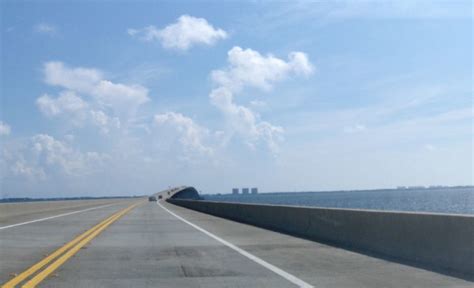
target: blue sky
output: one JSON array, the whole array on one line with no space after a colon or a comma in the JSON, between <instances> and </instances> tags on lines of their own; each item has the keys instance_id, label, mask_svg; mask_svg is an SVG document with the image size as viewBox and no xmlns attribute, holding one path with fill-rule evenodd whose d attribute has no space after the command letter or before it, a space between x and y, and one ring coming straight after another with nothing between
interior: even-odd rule
<instances>
[{"instance_id":1,"label":"blue sky","mask_svg":"<svg viewBox=\"0 0 474 288\"><path fill-rule=\"evenodd\" d=\"M105 1L35 2L1 1L1 63L0 156L2 197L149 194L174 185L192 185L205 193L228 193L232 187L259 187L261 191L287 191L379 188L406 185L473 185L473 132L472 3L468 1L436 2L425 1L251 2L162 2L116 3Z\"/></svg>"}]
</instances>

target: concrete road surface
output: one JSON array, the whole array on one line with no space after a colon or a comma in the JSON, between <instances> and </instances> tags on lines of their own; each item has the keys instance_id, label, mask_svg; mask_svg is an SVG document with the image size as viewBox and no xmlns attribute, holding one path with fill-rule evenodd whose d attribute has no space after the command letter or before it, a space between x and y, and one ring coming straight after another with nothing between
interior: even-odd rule
<instances>
[{"instance_id":1,"label":"concrete road surface","mask_svg":"<svg viewBox=\"0 0 474 288\"><path fill-rule=\"evenodd\" d=\"M317 287L472 287L473 283L460 279L371 257L247 225L204 214L162 202L145 202L109 226L38 285L42 287L294 287L307 285ZM0 230L0 283L4 283L40 260L59 247L112 214L130 205L132 200L115 200L101 205L115 204L87 211ZM31 216L21 220L32 221ZM85 206L74 210L88 209ZM16 222L10 219L5 223Z\"/></svg>"}]
</instances>

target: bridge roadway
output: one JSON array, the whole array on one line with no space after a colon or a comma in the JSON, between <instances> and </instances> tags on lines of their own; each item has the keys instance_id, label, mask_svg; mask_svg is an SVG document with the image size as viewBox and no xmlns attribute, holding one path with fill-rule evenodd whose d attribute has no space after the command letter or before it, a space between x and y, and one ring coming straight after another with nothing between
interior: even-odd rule
<instances>
[{"instance_id":1,"label":"bridge roadway","mask_svg":"<svg viewBox=\"0 0 474 288\"><path fill-rule=\"evenodd\" d=\"M114 222L68 259L37 286L42 287L294 287L306 284L316 287L473 287L472 282L348 251L212 216L172 205L165 202L147 202L140 200L141 204ZM27 209L21 209L31 204L20 203L15 209L0 207L3 211L0 215L0 283L5 283L80 234L114 213L135 203L138 199L114 200L56 203L57 209L31 206ZM11 226L25 221L25 225ZM27 223L38 218L42 221Z\"/></svg>"}]
</instances>

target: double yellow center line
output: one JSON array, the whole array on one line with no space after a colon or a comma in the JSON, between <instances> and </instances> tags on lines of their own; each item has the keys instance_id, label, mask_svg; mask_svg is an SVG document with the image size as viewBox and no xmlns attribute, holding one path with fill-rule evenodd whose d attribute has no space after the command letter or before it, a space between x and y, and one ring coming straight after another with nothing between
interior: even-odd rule
<instances>
[{"instance_id":1,"label":"double yellow center line","mask_svg":"<svg viewBox=\"0 0 474 288\"><path fill-rule=\"evenodd\" d=\"M90 229L75 238L43 259L26 270L3 285L2 288L11 288L28 278L32 277L22 287L26 288L35 287L64 263L75 254L84 246L109 226L121 217L141 203L136 203L128 207L115 213ZM44 266L45 268L41 270Z\"/></svg>"}]
</instances>

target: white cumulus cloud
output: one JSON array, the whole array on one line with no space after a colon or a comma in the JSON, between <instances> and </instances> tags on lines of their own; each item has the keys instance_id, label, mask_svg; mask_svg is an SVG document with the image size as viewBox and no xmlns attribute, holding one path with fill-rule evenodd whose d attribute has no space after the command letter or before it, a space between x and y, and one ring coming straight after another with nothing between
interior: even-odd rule
<instances>
[{"instance_id":1,"label":"white cumulus cloud","mask_svg":"<svg viewBox=\"0 0 474 288\"><path fill-rule=\"evenodd\" d=\"M257 51L250 49L243 49L240 47L233 47L228 53L228 60L229 64L226 69L218 70L213 71L211 75L212 79L217 85L229 88L234 91L238 90L244 86L251 86L265 90L269 90L275 82L282 80L291 74L295 74L308 75L312 73L314 69L306 54L301 52L293 52L289 54L287 62L272 55L263 56Z\"/></svg>"},{"instance_id":2,"label":"white cumulus cloud","mask_svg":"<svg viewBox=\"0 0 474 288\"><path fill-rule=\"evenodd\" d=\"M208 136L209 132L206 128L202 127L197 124L190 118L183 115L179 113L171 112L165 112L167 113L158 114L154 116L154 121L157 126L169 125L177 132L181 143L189 152L195 151L206 154L212 154L212 149L204 144L204 138Z\"/></svg>"},{"instance_id":3,"label":"white cumulus cloud","mask_svg":"<svg viewBox=\"0 0 474 288\"><path fill-rule=\"evenodd\" d=\"M39 134L32 137L32 150L37 159L35 164L41 167L47 167L50 169L56 169L68 175L82 175L91 173L97 166L100 166L103 161L107 159L107 155L102 154L95 152L87 152L83 153L78 150L74 149L66 143L58 140L51 136L46 134Z\"/></svg>"},{"instance_id":4,"label":"white cumulus cloud","mask_svg":"<svg viewBox=\"0 0 474 288\"><path fill-rule=\"evenodd\" d=\"M53 98L46 94L43 95L37 99L36 103L41 112L45 115L49 117L56 116L65 113L76 113L83 110L87 107L87 103L79 97L72 91L63 91L58 98Z\"/></svg>"},{"instance_id":5,"label":"white cumulus cloud","mask_svg":"<svg viewBox=\"0 0 474 288\"><path fill-rule=\"evenodd\" d=\"M6 174L0 176L17 176L32 180L60 179L55 177L61 175L69 177L73 177L89 175L101 170L106 162L110 159L109 155L96 152L83 152L73 147L71 141L61 141L47 134L38 134L26 139L16 142L14 146L10 145L5 148L2 152L0 162L5 167L9 167L2 171Z\"/></svg>"},{"instance_id":6,"label":"white cumulus cloud","mask_svg":"<svg viewBox=\"0 0 474 288\"><path fill-rule=\"evenodd\" d=\"M19 159L11 165L11 172L16 176L22 176L27 178L28 179L44 180L46 177L46 175L44 171L41 167L31 166L22 159Z\"/></svg>"},{"instance_id":7,"label":"white cumulus cloud","mask_svg":"<svg viewBox=\"0 0 474 288\"><path fill-rule=\"evenodd\" d=\"M44 79L46 83L55 86L59 86L64 87L68 89L77 91L82 92L89 92L93 90L103 78L102 72L96 69L90 68L85 68L81 67L71 68L67 66L63 63L58 61L45 62L43 71L44 73Z\"/></svg>"},{"instance_id":8,"label":"white cumulus cloud","mask_svg":"<svg viewBox=\"0 0 474 288\"><path fill-rule=\"evenodd\" d=\"M198 44L211 46L217 42L218 40L227 38L227 32L219 28L214 28L205 18L199 18L187 15L183 15L178 18L176 22L167 26L163 29L159 29L154 26L150 26L140 29L128 29L127 31L129 35L138 37L143 40L148 41L159 40L164 48L168 49L187 50L193 46Z\"/></svg>"},{"instance_id":9,"label":"white cumulus cloud","mask_svg":"<svg viewBox=\"0 0 474 288\"><path fill-rule=\"evenodd\" d=\"M59 86L70 90L89 95L93 97L102 104L110 107L114 109L119 113L123 115L135 111L137 107L149 101L148 93L148 89L140 85L128 85L121 83L117 83L104 79L103 73L99 70L91 68L85 68L81 67L75 68L70 68L61 62L53 61L45 63L44 68L45 82L50 85Z\"/></svg>"},{"instance_id":10,"label":"white cumulus cloud","mask_svg":"<svg viewBox=\"0 0 474 288\"><path fill-rule=\"evenodd\" d=\"M8 124L3 122L4 121L0 121L0 136L9 135L11 132L11 128Z\"/></svg>"},{"instance_id":11,"label":"white cumulus cloud","mask_svg":"<svg viewBox=\"0 0 474 288\"><path fill-rule=\"evenodd\" d=\"M52 97L48 94L44 94L35 101L42 114L50 118L57 117L63 117L70 121L75 126L82 127L88 124L92 124L100 129L101 133L106 134L113 128L120 128L120 120L116 117L112 117L108 115L103 111L98 108L94 108L96 105L86 102L73 91L64 91L56 98Z\"/></svg>"},{"instance_id":12,"label":"white cumulus cloud","mask_svg":"<svg viewBox=\"0 0 474 288\"><path fill-rule=\"evenodd\" d=\"M90 110L89 112L90 120L91 118L93 124L99 127L101 132L104 134L108 134L111 128L119 129L121 127L120 122L120 120L116 117L111 117L104 112L100 110Z\"/></svg>"},{"instance_id":13,"label":"white cumulus cloud","mask_svg":"<svg viewBox=\"0 0 474 288\"><path fill-rule=\"evenodd\" d=\"M87 119L101 128L101 131L107 133L111 127L120 127L120 123L126 123L135 116L139 107L149 101L148 93L148 89L140 85L133 84L115 83L106 79L101 71L95 68L73 67L69 67L63 63L58 61L53 61L44 63L44 80L47 84L60 87L66 89L66 91L61 92L59 97L55 99L46 94L37 99L37 105L42 113L49 117L61 115L74 117L75 124L84 123ZM83 100L78 94L89 97L89 100ZM109 113L105 113L106 109Z\"/></svg>"},{"instance_id":14,"label":"white cumulus cloud","mask_svg":"<svg viewBox=\"0 0 474 288\"><path fill-rule=\"evenodd\" d=\"M239 47L233 47L228 53L228 67L218 70L212 71L211 77L216 86L209 95L211 103L221 111L226 117L231 126L232 130L243 137L247 143L252 147L259 141L264 141L274 153L278 149L277 141L282 138L283 128L261 120L259 115L248 107L241 105L235 103L235 95L245 87L252 87L267 91L271 90L273 84L286 78L293 74L306 76L312 73L314 69L306 54L301 52L291 52L288 57L288 61L283 60L272 55L262 55L257 51L250 49L243 49Z\"/></svg>"},{"instance_id":15,"label":"white cumulus cloud","mask_svg":"<svg viewBox=\"0 0 474 288\"><path fill-rule=\"evenodd\" d=\"M91 92L100 102L116 109L118 113L123 113L131 109L133 110L137 107L149 101L148 94L148 89L142 86L138 85L127 85L119 83L115 83L105 80L101 80L98 84Z\"/></svg>"}]
</instances>

